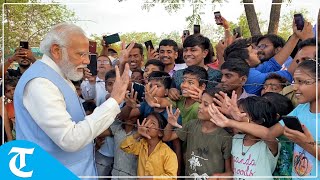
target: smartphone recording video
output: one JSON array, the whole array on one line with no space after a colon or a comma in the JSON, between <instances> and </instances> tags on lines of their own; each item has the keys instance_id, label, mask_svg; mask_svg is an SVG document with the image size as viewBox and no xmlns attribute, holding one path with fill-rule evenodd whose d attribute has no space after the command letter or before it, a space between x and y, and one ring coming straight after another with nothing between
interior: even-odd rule
<instances>
[{"instance_id":1,"label":"smartphone recording video","mask_svg":"<svg viewBox=\"0 0 320 180\"><path fill-rule=\"evenodd\" d=\"M103 39L104 40L106 45L113 44L117 42L120 42L120 37L118 33L114 34L108 36L104 36Z\"/></svg>"},{"instance_id":2,"label":"smartphone recording video","mask_svg":"<svg viewBox=\"0 0 320 180\"><path fill-rule=\"evenodd\" d=\"M223 25L223 23L220 11L216 11L215 13L214 11L215 20L217 25Z\"/></svg>"},{"instance_id":3,"label":"smartphone recording video","mask_svg":"<svg viewBox=\"0 0 320 180\"><path fill-rule=\"evenodd\" d=\"M200 34L200 25L194 25L194 34Z\"/></svg>"},{"instance_id":4,"label":"smartphone recording video","mask_svg":"<svg viewBox=\"0 0 320 180\"><path fill-rule=\"evenodd\" d=\"M303 14L297 13L299 14L294 14L294 20L298 31L299 29L300 31L303 30L304 26L304 19L302 15Z\"/></svg>"},{"instance_id":5,"label":"smartphone recording video","mask_svg":"<svg viewBox=\"0 0 320 180\"><path fill-rule=\"evenodd\" d=\"M89 56L90 60L90 64L86 67L91 71L89 72L93 75L91 76L96 76L97 74L97 55L95 54L90 54Z\"/></svg>"},{"instance_id":6,"label":"smartphone recording video","mask_svg":"<svg viewBox=\"0 0 320 180\"><path fill-rule=\"evenodd\" d=\"M25 49L29 49L28 42L29 41L20 41L20 47Z\"/></svg>"},{"instance_id":7,"label":"smartphone recording video","mask_svg":"<svg viewBox=\"0 0 320 180\"><path fill-rule=\"evenodd\" d=\"M183 36L186 37L190 35L190 31L188 30L184 30L183 32Z\"/></svg>"},{"instance_id":8,"label":"smartphone recording video","mask_svg":"<svg viewBox=\"0 0 320 180\"><path fill-rule=\"evenodd\" d=\"M282 116L282 119L285 125L286 126L291 129L299 131L303 133L305 132L303 130L301 124L298 118L294 116Z\"/></svg>"},{"instance_id":9,"label":"smartphone recording video","mask_svg":"<svg viewBox=\"0 0 320 180\"><path fill-rule=\"evenodd\" d=\"M151 40L149 40L143 43L145 44L147 51L148 49L149 46L151 48L149 49L154 49L154 47Z\"/></svg>"},{"instance_id":10,"label":"smartphone recording video","mask_svg":"<svg viewBox=\"0 0 320 180\"><path fill-rule=\"evenodd\" d=\"M241 28L239 27L237 27L233 29L233 36L237 36L235 37L238 38L242 36Z\"/></svg>"}]
</instances>

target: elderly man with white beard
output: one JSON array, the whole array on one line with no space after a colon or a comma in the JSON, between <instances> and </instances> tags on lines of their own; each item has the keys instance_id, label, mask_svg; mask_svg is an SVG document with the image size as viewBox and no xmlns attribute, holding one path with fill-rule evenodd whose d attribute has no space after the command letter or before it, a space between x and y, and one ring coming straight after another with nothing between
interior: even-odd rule
<instances>
[{"instance_id":1,"label":"elderly man with white beard","mask_svg":"<svg viewBox=\"0 0 320 180\"><path fill-rule=\"evenodd\" d=\"M129 67L127 64L123 74L120 78L119 70L116 66L117 77L113 87L118 91L113 91L110 98L98 107L95 110L91 115L86 116L71 80L76 81L80 80L83 76L83 70L89 63L89 41L84 32L81 28L75 25L66 23L60 23L52 28L46 35L40 44L40 49L44 54L41 60L38 61L23 74L16 88L14 98L14 102L16 119L16 134L18 140L27 140L37 144L58 160L77 176L97 176L93 155L94 155L93 139L103 132L113 123L116 116L120 111L119 105L124 99L127 87L129 83Z\"/></svg>"}]
</instances>

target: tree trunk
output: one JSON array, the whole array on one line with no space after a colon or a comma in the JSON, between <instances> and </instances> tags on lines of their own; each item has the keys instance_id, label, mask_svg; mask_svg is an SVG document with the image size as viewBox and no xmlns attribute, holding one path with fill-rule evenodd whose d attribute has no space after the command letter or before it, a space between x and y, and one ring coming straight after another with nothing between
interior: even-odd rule
<instances>
[{"instance_id":1,"label":"tree trunk","mask_svg":"<svg viewBox=\"0 0 320 180\"><path fill-rule=\"evenodd\" d=\"M281 4L272 4L271 8L269 25L268 30L268 34L277 34L278 30L279 22L280 18ZM273 0L272 3L281 3L284 1L282 0Z\"/></svg>"},{"instance_id":2,"label":"tree trunk","mask_svg":"<svg viewBox=\"0 0 320 180\"><path fill-rule=\"evenodd\" d=\"M243 3L252 3L250 4L244 4L244 7L247 19L248 24L251 34L251 36L257 35L261 35L260 27L259 24L256 12L254 7L253 0L243 0Z\"/></svg>"}]
</instances>

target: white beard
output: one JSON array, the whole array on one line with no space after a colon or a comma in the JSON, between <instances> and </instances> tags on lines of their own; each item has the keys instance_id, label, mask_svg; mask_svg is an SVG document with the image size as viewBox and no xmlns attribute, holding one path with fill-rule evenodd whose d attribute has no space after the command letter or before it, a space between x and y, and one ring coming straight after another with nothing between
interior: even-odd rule
<instances>
[{"instance_id":1,"label":"white beard","mask_svg":"<svg viewBox=\"0 0 320 180\"><path fill-rule=\"evenodd\" d=\"M66 49L62 49L62 58L59 64L58 65L60 68L63 74L69 79L75 81L79 81L83 76L83 72L78 72L77 69L79 68L83 68L87 67L86 65L82 65L76 66L69 61L69 58L68 53Z\"/></svg>"}]
</instances>

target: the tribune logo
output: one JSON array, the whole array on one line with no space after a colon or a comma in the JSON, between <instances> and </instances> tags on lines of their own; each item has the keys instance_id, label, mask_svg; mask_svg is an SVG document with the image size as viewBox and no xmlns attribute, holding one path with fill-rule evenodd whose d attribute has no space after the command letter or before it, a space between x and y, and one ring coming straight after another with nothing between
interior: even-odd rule
<instances>
[{"instance_id":1,"label":"the tribune logo","mask_svg":"<svg viewBox=\"0 0 320 180\"><path fill-rule=\"evenodd\" d=\"M12 153L18 153L14 156L13 156L9 163L9 167L12 173L19 177L26 178L31 177L33 172L34 171L25 172L20 170L26 166L25 155L28 154L33 154L34 148L29 149L16 147L12 147L8 155ZM16 167L16 161L18 156L20 157L20 161L19 168Z\"/></svg>"}]
</instances>

